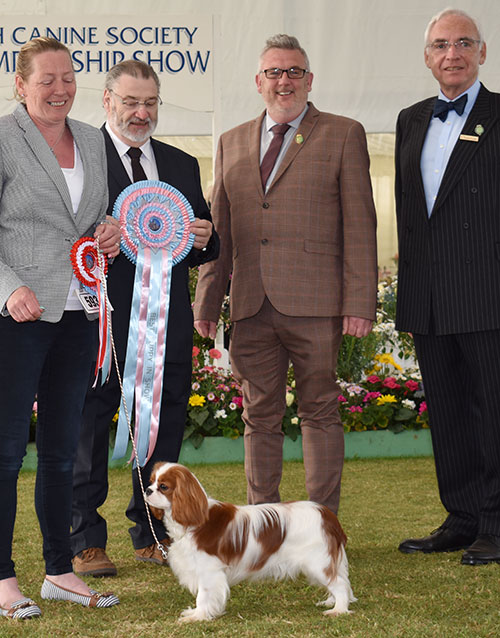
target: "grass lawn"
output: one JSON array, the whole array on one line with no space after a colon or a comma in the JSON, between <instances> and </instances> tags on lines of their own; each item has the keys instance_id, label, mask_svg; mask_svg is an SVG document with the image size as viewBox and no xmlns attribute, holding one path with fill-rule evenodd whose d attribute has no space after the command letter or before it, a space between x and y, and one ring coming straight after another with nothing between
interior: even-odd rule
<instances>
[{"instance_id":1,"label":"grass lawn","mask_svg":"<svg viewBox=\"0 0 500 638\"><path fill-rule=\"evenodd\" d=\"M397 551L398 544L404 537L427 534L442 522L444 515L437 492L432 458L380 460L357 460L345 462L340 518L349 540L347 546L353 590L359 601L352 605L353 614L334 618L325 618L313 603L324 597L321 589L309 586L302 578L294 582L264 583L243 583L232 588L226 615L212 622L183 625L175 623L179 613L193 602L192 596L180 587L168 568L135 561L127 530L129 522L124 515L130 492L129 470L110 471L111 493L102 511L108 521L108 553L118 566L118 577L111 579L88 579L89 583L101 591L112 590L120 596L121 604L113 609L87 609L71 603L40 601L39 591L43 576L40 534L33 504L34 473L22 472L19 483L19 502L14 551L18 576L25 593L39 602L44 615L41 619L14 623L0 617L0 638L39 638L99 637L106 638L160 638L174 636L180 638L222 637L277 638L341 637L352 638L497 638L500 634L500 565L473 567L460 565L460 553L437 555L403 555ZM238 503L245 502L245 480L242 464L192 466L207 491L214 497ZM283 500L306 499L302 462L286 462L281 490Z\"/></svg>"}]
</instances>

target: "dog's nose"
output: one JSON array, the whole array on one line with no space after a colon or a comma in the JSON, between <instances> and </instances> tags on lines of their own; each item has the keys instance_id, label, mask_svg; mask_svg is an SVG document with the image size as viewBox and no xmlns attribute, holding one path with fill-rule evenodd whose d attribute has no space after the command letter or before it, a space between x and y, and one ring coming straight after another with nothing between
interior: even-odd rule
<instances>
[{"instance_id":1,"label":"dog's nose","mask_svg":"<svg viewBox=\"0 0 500 638\"><path fill-rule=\"evenodd\" d=\"M150 496L153 492L153 490L149 487L148 487L145 492L146 496Z\"/></svg>"}]
</instances>

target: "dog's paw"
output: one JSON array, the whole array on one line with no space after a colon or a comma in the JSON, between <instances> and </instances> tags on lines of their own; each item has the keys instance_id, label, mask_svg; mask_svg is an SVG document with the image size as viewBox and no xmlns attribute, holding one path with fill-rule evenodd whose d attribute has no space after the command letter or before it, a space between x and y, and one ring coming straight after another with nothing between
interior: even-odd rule
<instances>
[{"instance_id":1,"label":"dog's paw","mask_svg":"<svg viewBox=\"0 0 500 638\"><path fill-rule=\"evenodd\" d=\"M204 621L208 621L213 620L213 617L209 616L203 611L196 608L188 608L183 611L178 619L177 623L183 623Z\"/></svg>"},{"instance_id":2,"label":"dog's paw","mask_svg":"<svg viewBox=\"0 0 500 638\"><path fill-rule=\"evenodd\" d=\"M330 596L324 600L321 600L315 603L317 605L315 606L328 607L332 607L335 603L335 598L334 596Z\"/></svg>"},{"instance_id":3,"label":"dog's paw","mask_svg":"<svg viewBox=\"0 0 500 638\"><path fill-rule=\"evenodd\" d=\"M335 617L344 614L351 614L354 612L346 608L337 608L333 607L335 608L325 610L322 615Z\"/></svg>"}]
</instances>

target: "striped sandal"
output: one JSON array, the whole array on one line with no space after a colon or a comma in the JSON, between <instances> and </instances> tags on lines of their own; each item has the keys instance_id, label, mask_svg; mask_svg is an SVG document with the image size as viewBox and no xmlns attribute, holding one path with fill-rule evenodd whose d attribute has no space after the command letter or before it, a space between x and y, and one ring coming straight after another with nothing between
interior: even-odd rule
<instances>
[{"instance_id":1,"label":"striped sandal","mask_svg":"<svg viewBox=\"0 0 500 638\"><path fill-rule=\"evenodd\" d=\"M98 608L110 607L119 604L119 600L112 592L107 592L102 594L90 589L91 595L83 595L78 593L61 587L50 581L46 578L42 584L41 593L42 599L48 600L69 601L77 603L87 607L100 607Z\"/></svg>"},{"instance_id":2,"label":"striped sandal","mask_svg":"<svg viewBox=\"0 0 500 638\"><path fill-rule=\"evenodd\" d=\"M37 604L32 600L28 598L23 598L13 603L9 609L0 608L0 615L10 619L21 620L38 617L41 617L41 611Z\"/></svg>"}]
</instances>

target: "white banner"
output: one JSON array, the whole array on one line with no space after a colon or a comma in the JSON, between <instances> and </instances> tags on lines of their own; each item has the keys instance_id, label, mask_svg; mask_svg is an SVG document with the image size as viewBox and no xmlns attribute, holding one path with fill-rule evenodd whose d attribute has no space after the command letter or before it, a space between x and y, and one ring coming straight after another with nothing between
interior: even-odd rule
<instances>
[{"instance_id":1,"label":"white banner","mask_svg":"<svg viewBox=\"0 0 500 638\"><path fill-rule=\"evenodd\" d=\"M213 112L213 38L212 15L157 16L147 18L131 16L54 17L50 16L36 17L2 16L0 31L0 98L12 97L17 56L21 46L31 39L42 36L52 37L62 42L70 49L77 78L78 91L102 94L105 73L115 64L125 59L138 59L150 64L160 76L162 99L169 104L194 111ZM0 99L2 113L12 111L12 104Z\"/></svg>"}]
</instances>

